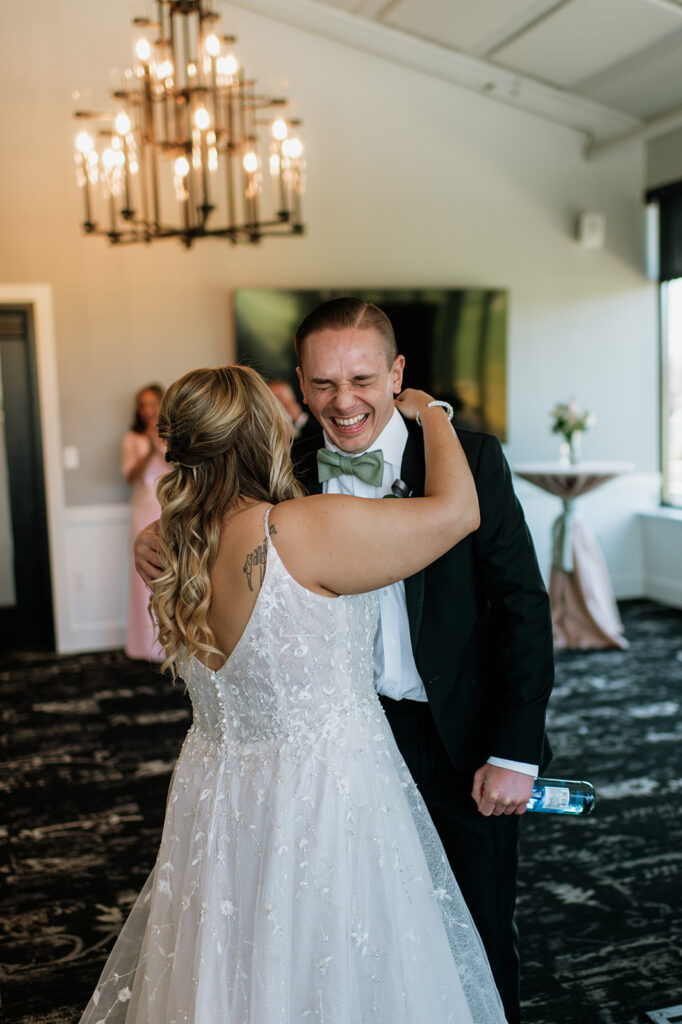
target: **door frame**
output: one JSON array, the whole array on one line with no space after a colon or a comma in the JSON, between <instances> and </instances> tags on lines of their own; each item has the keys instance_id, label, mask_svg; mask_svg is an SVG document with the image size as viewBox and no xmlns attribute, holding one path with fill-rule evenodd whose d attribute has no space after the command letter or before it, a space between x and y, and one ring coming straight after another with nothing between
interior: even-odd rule
<instances>
[{"instance_id":1,"label":"door frame","mask_svg":"<svg viewBox=\"0 0 682 1024\"><path fill-rule=\"evenodd\" d=\"M0 284L0 305L27 304L32 306L37 371L44 475L55 643L58 652L64 649L68 626L68 583L66 573L66 528L61 433L52 287L47 284Z\"/></svg>"}]
</instances>

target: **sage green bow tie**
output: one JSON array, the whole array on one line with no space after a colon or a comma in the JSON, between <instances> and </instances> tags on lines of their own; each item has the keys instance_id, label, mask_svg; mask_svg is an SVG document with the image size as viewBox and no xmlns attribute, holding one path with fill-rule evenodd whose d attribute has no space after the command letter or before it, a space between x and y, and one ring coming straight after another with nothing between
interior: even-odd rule
<instances>
[{"instance_id":1,"label":"sage green bow tie","mask_svg":"<svg viewBox=\"0 0 682 1024\"><path fill-rule=\"evenodd\" d=\"M355 457L345 456L323 447L317 453L318 477L320 484L334 477L349 474L357 477L364 482L375 487L380 487L383 482L384 459L382 450L374 450Z\"/></svg>"}]
</instances>

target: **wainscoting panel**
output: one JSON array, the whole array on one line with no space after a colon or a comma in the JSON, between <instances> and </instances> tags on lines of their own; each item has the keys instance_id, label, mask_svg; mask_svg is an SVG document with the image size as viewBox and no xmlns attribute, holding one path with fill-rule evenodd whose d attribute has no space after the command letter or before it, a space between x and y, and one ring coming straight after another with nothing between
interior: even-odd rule
<instances>
[{"instance_id":1,"label":"wainscoting panel","mask_svg":"<svg viewBox=\"0 0 682 1024\"><path fill-rule=\"evenodd\" d=\"M60 638L60 652L69 652L109 649L123 646L125 638L128 578L130 562L129 509L127 505L116 504L81 507L67 507L65 511L66 539L66 554L67 606L64 626Z\"/></svg>"},{"instance_id":2,"label":"wainscoting panel","mask_svg":"<svg viewBox=\"0 0 682 1024\"><path fill-rule=\"evenodd\" d=\"M678 608L682 608L682 510L660 508L640 516L645 569L643 593L648 597Z\"/></svg>"}]
</instances>

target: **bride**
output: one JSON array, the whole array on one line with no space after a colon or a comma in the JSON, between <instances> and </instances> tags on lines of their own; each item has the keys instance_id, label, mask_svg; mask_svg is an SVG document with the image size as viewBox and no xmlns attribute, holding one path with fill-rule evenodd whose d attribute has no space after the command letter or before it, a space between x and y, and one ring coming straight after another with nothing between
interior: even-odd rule
<instances>
[{"instance_id":1,"label":"bride","mask_svg":"<svg viewBox=\"0 0 682 1024\"><path fill-rule=\"evenodd\" d=\"M378 501L339 495L303 497L289 458L290 428L264 381L249 367L194 370L169 387L162 404L158 430L167 443L171 470L159 483L162 555L167 569L153 586L152 605L169 671L186 681L194 717L173 774L158 858L103 971L80 1024L504 1024L504 1014L481 943L427 813L396 746L373 688L373 641L378 615L377 590L424 568L479 525L476 493L464 454L442 409L428 406L430 395L408 389L395 400L402 416L422 421L427 472L424 498Z\"/></svg>"}]
</instances>

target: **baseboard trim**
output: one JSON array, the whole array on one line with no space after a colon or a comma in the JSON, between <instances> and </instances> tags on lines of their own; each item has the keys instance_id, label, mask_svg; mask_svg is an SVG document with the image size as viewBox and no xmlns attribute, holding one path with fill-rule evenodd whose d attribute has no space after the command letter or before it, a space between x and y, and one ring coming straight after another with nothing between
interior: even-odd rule
<instances>
[{"instance_id":1,"label":"baseboard trim","mask_svg":"<svg viewBox=\"0 0 682 1024\"><path fill-rule=\"evenodd\" d=\"M682 580L656 575L646 574L644 581L644 596L653 600L678 608L682 608Z\"/></svg>"}]
</instances>

